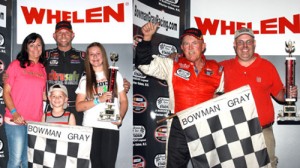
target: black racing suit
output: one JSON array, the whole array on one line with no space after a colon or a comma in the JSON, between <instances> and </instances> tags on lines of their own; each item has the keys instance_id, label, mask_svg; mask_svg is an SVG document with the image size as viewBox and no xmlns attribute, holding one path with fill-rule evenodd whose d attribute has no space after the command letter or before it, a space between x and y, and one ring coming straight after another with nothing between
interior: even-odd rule
<instances>
[{"instance_id":1,"label":"black racing suit","mask_svg":"<svg viewBox=\"0 0 300 168\"><path fill-rule=\"evenodd\" d=\"M68 91L68 107L66 110L71 112L75 115L77 125L81 125L82 123L83 116L82 112L78 113L75 108L75 104L76 96L75 90L76 90L81 77L84 72L84 62L85 52L77 50L73 48L66 52L61 51L57 48L46 50L46 54L47 62L46 66L47 78L47 92L49 87L57 83L63 84L67 87ZM47 105L46 111L49 111L51 107Z\"/></svg>"}]
</instances>

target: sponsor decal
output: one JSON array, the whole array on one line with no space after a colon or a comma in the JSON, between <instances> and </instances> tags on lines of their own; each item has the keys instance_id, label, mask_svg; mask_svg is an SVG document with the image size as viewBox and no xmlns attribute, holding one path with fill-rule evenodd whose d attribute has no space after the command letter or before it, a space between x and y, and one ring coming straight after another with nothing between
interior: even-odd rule
<instances>
[{"instance_id":1,"label":"sponsor decal","mask_svg":"<svg viewBox=\"0 0 300 168\"><path fill-rule=\"evenodd\" d=\"M2 114L0 114L0 126L2 126L4 122L4 118Z\"/></svg>"},{"instance_id":2,"label":"sponsor decal","mask_svg":"<svg viewBox=\"0 0 300 168\"><path fill-rule=\"evenodd\" d=\"M154 132L154 137L158 142L162 143L166 143L167 133L167 127L166 125L162 125L158 127L157 127Z\"/></svg>"},{"instance_id":3,"label":"sponsor decal","mask_svg":"<svg viewBox=\"0 0 300 168\"><path fill-rule=\"evenodd\" d=\"M0 33L0 52L2 53L6 53L4 43L5 45L5 40L4 36Z\"/></svg>"},{"instance_id":4,"label":"sponsor decal","mask_svg":"<svg viewBox=\"0 0 300 168\"><path fill-rule=\"evenodd\" d=\"M5 157L4 152L4 148L3 150L4 144L2 139L0 139L0 158L4 158Z\"/></svg>"},{"instance_id":5,"label":"sponsor decal","mask_svg":"<svg viewBox=\"0 0 300 168\"><path fill-rule=\"evenodd\" d=\"M142 79L146 78L146 74L145 76L141 71L136 68L135 68L133 72L133 77L140 78L144 78Z\"/></svg>"},{"instance_id":6,"label":"sponsor decal","mask_svg":"<svg viewBox=\"0 0 300 168\"><path fill-rule=\"evenodd\" d=\"M3 61L0 59L0 73L3 73L4 69L5 71L5 66Z\"/></svg>"},{"instance_id":7,"label":"sponsor decal","mask_svg":"<svg viewBox=\"0 0 300 168\"><path fill-rule=\"evenodd\" d=\"M136 113L142 113L146 110L148 105L147 100L145 97L139 94L135 94L134 96L133 94L133 112Z\"/></svg>"},{"instance_id":8,"label":"sponsor decal","mask_svg":"<svg viewBox=\"0 0 300 168\"><path fill-rule=\"evenodd\" d=\"M213 75L213 71L211 69L207 68L206 70L205 68L205 74L209 76Z\"/></svg>"},{"instance_id":9,"label":"sponsor decal","mask_svg":"<svg viewBox=\"0 0 300 168\"><path fill-rule=\"evenodd\" d=\"M139 155L134 155L133 158L133 168L145 168L146 166L146 162L144 158L145 157L143 157Z\"/></svg>"},{"instance_id":10,"label":"sponsor decal","mask_svg":"<svg viewBox=\"0 0 300 168\"><path fill-rule=\"evenodd\" d=\"M57 66L58 64L58 60L50 60L49 63L50 66Z\"/></svg>"},{"instance_id":11,"label":"sponsor decal","mask_svg":"<svg viewBox=\"0 0 300 168\"><path fill-rule=\"evenodd\" d=\"M167 117L170 111L169 108L169 98L167 97L158 97L156 101L157 110L156 108L155 111L156 117Z\"/></svg>"},{"instance_id":12,"label":"sponsor decal","mask_svg":"<svg viewBox=\"0 0 300 168\"><path fill-rule=\"evenodd\" d=\"M166 155L164 154L157 154L154 159L154 164L156 167L157 168L165 168L166 166Z\"/></svg>"},{"instance_id":13,"label":"sponsor decal","mask_svg":"<svg viewBox=\"0 0 300 168\"><path fill-rule=\"evenodd\" d=\"M158 97L157 102L156 100L156 105L158 109L160 109L164 110L169 109L169 98L163 97Z\"/></svg>"},{"instance_id":14,"label":"sponsor decal","mask_svg":"<svg viewBox=\"0 0 300 168\"><path fill-rule=\"evenodd\" d=\"M173 45L165 43L160 43L158 47L158 50L161 55L166 57L167 56L175 52L177 52L177 48Z\"/></svg>"},{"instance_id":15,"label":"sponsor decal","mask_svg":"<svg viewBox=\"0 0 300 168\"><path fill-rule=\"evenodd\" d=\"M176 70L176 74L175 75L186 80L189 80L189 78L191 75L189 71L188 71L180 68Z\"/></svg>"},{"instance_id":16,"label":"sponsor decal","mask_svg":"<svg viewBox=\"0 0 300 168\"><path fill-rule=\"evenodd\" d=\"M4 36L0 33L0 46L3 46L5 42L5 40Z\"/></svg>"},{"instance_id":17,"label":"sponsor decal","mask_svg":"<svg viewBox=\"0 0 300 168\"><path fill-rule=\"evenodd\" d=\"M190 64L180 63L179 64L180 68L185 69L191 68L190 67L191 65Z\"/></svg>"},{"instance_id":18,"label":"sponsor decal","mask_svg":"<svg viewBox=\"0 0 300 168\"><path fill-rule=\"evenodd\" d=\"M3 96L3 87L4 86L0 85L0 96L1 100Z\"/></svg>"},{"instance_id":19,"label":"sponsor decal","mask_svg":"<svg viewBox=\"0 0 300 168\"><path fill-rule=\"evenodd\" d=\"M144 138L146 134L146 130L144 126L142 125L135 125L133 128L133 138L135 139L139 139Z\"/></svg>"},{"instance_id":20,"label":"sponsor decal","mask_svg":"<svg viewBox=\"0 0 300 168\"><path fill-rule=\"evenodd\" d=\"M136 85L142 86L149 87L149 80L146 75L145 75L140 71L136 68L134 66L133 77L133 84Z\"/></svg>"},{"instance_id":21,"label":"sponsor decal","mask_svg":"<svg viewBox=\"0 0 300 168\"><path fill-rule=\"evenodd\" d=\"M134 125L133 128L133 146L147 146L146 137L145 139L146 134L146 130L145 126L141 125Z\"/></svg>"}]
</instances>

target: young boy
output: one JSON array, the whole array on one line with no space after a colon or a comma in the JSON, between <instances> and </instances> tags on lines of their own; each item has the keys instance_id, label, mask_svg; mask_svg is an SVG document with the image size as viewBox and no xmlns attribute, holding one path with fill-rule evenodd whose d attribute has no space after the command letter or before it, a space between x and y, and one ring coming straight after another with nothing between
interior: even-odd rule
<instances>
[{"instance_id":1,"label":"young boy","mask_svg":"<svg viewBox=\"0 0 300 168\"><path fill-rule=\"evenodd\" d=\"M67 88L64 85L60 84L53 84L55 85L51 86L48 92L48 99L52 110L47 112L43 114L42 121L43 122L51 123L62 124L76 125L76 123L75 116L70 112L64 110L67 108L68 94Z\"/></svg>"}]
</instances>

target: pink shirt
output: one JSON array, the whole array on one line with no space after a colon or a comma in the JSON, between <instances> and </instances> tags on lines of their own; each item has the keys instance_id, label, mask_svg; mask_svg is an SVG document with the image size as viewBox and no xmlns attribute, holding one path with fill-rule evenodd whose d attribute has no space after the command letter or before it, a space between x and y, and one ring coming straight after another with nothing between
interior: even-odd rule
<instances>
[{"instance_id":1,"label":"pink shirt","mask_svg":"<svg viewBox=\"0 0 300 168\"><path fill-rule=\"evenodd\" d=\"M13 60L8 67L7 71L8 77L7 82L11 87L11 96L16 109L19 114L27 121L41 121L42 116L43 112L42 108L43 106L43 92L45 92L46 84L46 77L47 79L45 68L43 65L39 63L35 64L33 63L25 68L21 68L19 60ZM7 107L6 110L5 117L12 118L10 112Z\"/></svg>"}]
</instances>

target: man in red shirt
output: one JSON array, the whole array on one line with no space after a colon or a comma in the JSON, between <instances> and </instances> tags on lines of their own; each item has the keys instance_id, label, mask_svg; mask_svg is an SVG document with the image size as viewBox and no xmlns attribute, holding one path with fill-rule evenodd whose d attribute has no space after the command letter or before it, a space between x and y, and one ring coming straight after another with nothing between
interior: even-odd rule
<instances>
[{"instance_id":1,"label":"man in red shirt","mask_svg":"<svg viewBox=\"0 0 300 168\"><path fill-rule=\"evenodd\" d=\"M265 59L261 58L259 54L255 53L256 41L252 30L247 28L243 28L236 31L234 38L234 48L236 53L236 57L232 59L221 62L224 67L224 89L225 93L238 88L245 85L249 85L252 91L257 109L258 113L258 117L261 125L263 129L263 133L265 140L272 167L276 167L278 158L275 155L275 142L272 125L274 122L274 110L271 97L272 96L279 102L285 102L285 88L275 67L272 63ZM295 86L289 91L293 97L297 97L297 87Z\"/></svg>"},{"instance_id":2,"label":"man in red shirt","mask_svg":"<svg viewBox=\"0 0 300 168\"><path fill-rule=\"evenodd\" d=\"M183 52L181 56L174 60L156 55L152 55L151 41L153 36L158 28L158 24L154 24L149 22L142 27L143 41L139 42L136 48L135 66L148 75L153 76L159 79L167 81L170 101L169 106L172 113L176 113L193 106L213 98L217 92L223 92L223 68L214 60L207 60L203 54L206 47L201 30L194 28L186 29L180 37L181 43L181 48ZM186 167L191 157L188 148L186 140L181 126L178 117L174 117L169 123L167 146L167 168L179 168Z\"/></svg>"}]
</instances>

